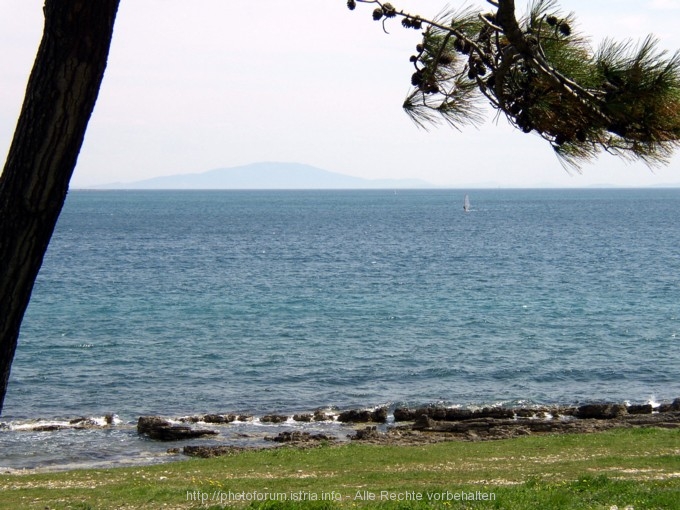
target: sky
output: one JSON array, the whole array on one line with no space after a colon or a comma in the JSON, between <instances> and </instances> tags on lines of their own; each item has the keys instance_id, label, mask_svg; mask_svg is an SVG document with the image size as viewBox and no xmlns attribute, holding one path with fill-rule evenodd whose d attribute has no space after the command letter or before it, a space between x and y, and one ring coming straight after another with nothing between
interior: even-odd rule
<instances>
[{"instance_id":1,"label":"sky","mask_svg":"<svg viewBox=\"0 0 680 510\"><path fill-rule=\"evenodd\" d=\"M487 109L486 124L457 131L445 126L419 130L401 109L413 69L408 60L420 38L418 31L403 29L398 21L388 24L389 35L371 17L372 5L361 5L349 12L343 0L121 0L107 70L71 184L75 188L141 180L157 176L194 173L264 161L297 162L344 174L368 178L415 178L446 187L583 187L597 185L631 186L680 185L680 152L668 166L651 168L639 163L631 164L605 154L576 172L564 170L548 144L536 135L520 133ZM589 35L594 48L605 38L639 40L651 33L660 38L660 47L672 52L680 48L680 0L560 0L561 10L578 15L577 29ZM42 0L0 0L0 152L5 159L42 31ZM447 4L446 0L392 0L395 7L427 17L438 14ZM480 0L466 3L486 12L491 6ZM517 1L518 9L524 11L526 3Z\"/></svg>"}]
</instances>

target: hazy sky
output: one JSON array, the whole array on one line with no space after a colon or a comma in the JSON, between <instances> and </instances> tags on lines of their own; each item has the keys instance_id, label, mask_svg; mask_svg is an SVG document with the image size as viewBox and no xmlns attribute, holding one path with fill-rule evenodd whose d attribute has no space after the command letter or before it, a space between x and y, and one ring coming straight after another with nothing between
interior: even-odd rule
<instances>
[{"instance_id":1,"label":"hazy sky","mask_svg":"<svg viewBox=\"0 0 680 510\"><path fill-rule=\"evenodd\" d=\"M371 18L372 6L360 5L351 13L341 0L122 0L106 75L71 185L78 187L114 182L127 182L161 175L192 173L262 161L302 162L332 171L369 178L420 178L436 184L462 188L486 183L501 186L586 186L594 184L641 185L680 183L680 154L667 166L651 171L643 164L628 164L606 155L583 167L582 174L567 174L544 140L512 130L502 118L496 125L489 109L487 125L458 132L448 127L418 130L401 109L413 69L408 60L420 38L418 33L391 22L389 36ZM4 162L42 30L42 0L0 0L0 149ZM661 47L673 51L680 48L680 0L599 0L590 2L562 0L562 10L577 12L580 30L593 36L594 47L604 37L639 39L652 32L661 39ZM446 0L393 0L395 7L426 16L436 14L446 5ZM467 3L486 11L491 6L481 1Z\"/></svg>"}]
</instances>

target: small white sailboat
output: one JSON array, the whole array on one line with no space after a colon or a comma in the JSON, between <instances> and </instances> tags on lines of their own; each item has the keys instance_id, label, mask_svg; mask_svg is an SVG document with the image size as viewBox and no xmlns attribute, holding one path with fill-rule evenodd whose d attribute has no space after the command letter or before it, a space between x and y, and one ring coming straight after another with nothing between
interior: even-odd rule
<instances>
[{"instance_id":1,"label":"small white sailboat","mask_svg":"<svg viewBox=\"0 0 680 510\"><path fill-rule=\"evenodd\" d=\"M469 196L466 194L464 198L463 210L466 212L469 212L470 210L470 203Z\"/></svg>"}]
</instances>

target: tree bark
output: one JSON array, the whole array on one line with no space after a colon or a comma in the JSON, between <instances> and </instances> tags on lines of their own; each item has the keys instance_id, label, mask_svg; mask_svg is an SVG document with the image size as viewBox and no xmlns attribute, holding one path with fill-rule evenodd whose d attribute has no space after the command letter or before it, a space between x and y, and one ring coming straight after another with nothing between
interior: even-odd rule
<instances>
[{"instance_id":1,"label":"tree bark","mask_svg":"<svg viewBox=\"0 0 680 510\"><path fill-rule=\"evenodd\" d=\"M0 182L0 412L1 414L22 320L45 253L67 194L69 184L105 71L119 0L46 0L44 8L45 23L43 36L28 83L25 98Z\"/></svg>"},{"instance_id":2,"label":"tree bark","mask_svg":"<svg viewBox=\"0 0 680 510\"><path fill-rule=\"evenodd\" d=\"M498 0L499 6L497 12L497 22L510 42L521 55L532 57L533 53L530 46L527 42L517 20L515 12L515 4L514 0Z\"/></svg>"}]
</instances>

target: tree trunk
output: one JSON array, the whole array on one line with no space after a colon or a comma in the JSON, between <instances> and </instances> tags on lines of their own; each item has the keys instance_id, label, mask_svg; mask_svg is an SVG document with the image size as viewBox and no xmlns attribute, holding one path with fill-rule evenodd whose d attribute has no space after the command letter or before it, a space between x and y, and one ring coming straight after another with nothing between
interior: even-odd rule
<instances>
[{"instance_id":1,"label":"tree trunk","mask_svg":"<svg viewBox=\"0 0 680 510\"><path fill-rule=\"evenodd\" d=\"M106 65L119 0L46 0L44 8L45 23L43 36L29 80L22 109L0 182L0 414L2 410L22 319L29 302L34 283L63 204L91 114L96 101Z\"/></svg>"}]
</instances>

